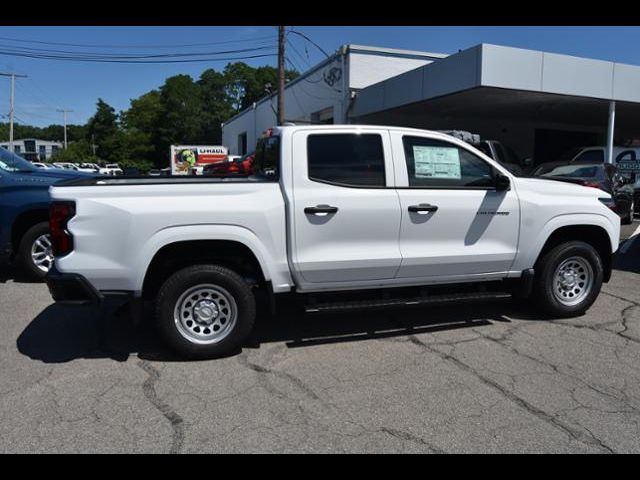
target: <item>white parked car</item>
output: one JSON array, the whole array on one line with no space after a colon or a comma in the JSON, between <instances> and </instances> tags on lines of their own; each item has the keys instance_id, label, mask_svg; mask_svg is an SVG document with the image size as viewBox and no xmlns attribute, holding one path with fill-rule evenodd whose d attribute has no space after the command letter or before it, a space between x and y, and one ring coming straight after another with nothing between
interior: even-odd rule
<instances>
[{"instance_id":1,"label":"white parked car","mask_svg":"<svg viewBox=\"0 0 640 480\"><path fill-rule=\"evenodd\" d=\"M55 162L51 164L57 168L61 168L61 169L77 171L78 167L74 164L69 162Z\"/></svg>"},{"instance_id":2,"label":"white parked car","mask_svg":"<svg viewBox=\"0 0 640 480\"><path fill-rule=\"evenodd\" d=\"M52 169L56 167L51 164L50 164L42 162L31 162L33 166L34 166L40 169Z\"/></svg>"},{"instance_id":3,"label":"white parked car","mask_svg":"<svg viewBox=\"0 0 640 480\"><path fill-rule=\"evenodd\" d=\"M590 307L612 272L612 254L619 248L620 218L606 206L612 197L599 189L546 179L518 177L471 145L442 133L413 129L376 126L338 125L334 126L288 126L271 129L271 135L259 140L251 178L188 177L90 178L51 186L51 218L55 263L46 280L55 301L100 303L107 296L130 299L134 312L143 301L155 302L156 324L167 343L184 356L201 358L225 355L237 350L252 330L257 308L275 308L283 297L297 296L310 313L514 297L533 299L527 303L557 318L579 315ZM268 299L265 305L256 303L260 297Z\"/></svg>"},{"instance_id":4,"label":"white parked car","mask_svg":"<svg viewBox=\"0 0 640 480\"><path fill-rule=\"evenodd\" d=\"M82 172L93 173L101 173L100 168L97 164L93 163L82 163L78 166L77 170Z\"/></svg>"},{"instance_id":5,"label":"white parked car","mask_svg":"<svg viewBox=\"0 0 640 480\"><path fill-rule=\"evenodd\" d=\"M119 166L118 164L106 164L105 167L100 169L100 173L107 175L111 175L114 176L119 175L123 175L123 171Z\"/></svg>"}]
</instances>

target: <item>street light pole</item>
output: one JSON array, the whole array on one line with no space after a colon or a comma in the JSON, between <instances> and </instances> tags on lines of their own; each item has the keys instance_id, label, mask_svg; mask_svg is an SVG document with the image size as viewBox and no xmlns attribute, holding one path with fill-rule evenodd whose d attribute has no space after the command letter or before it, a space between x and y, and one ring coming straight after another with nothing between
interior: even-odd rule
<instances>
[{"instance_id":1,"label":"street light pole","mask_svg":"<svg viewBox=\"0 0 640 480\"><path fill-rule=\"evenodd\" d=\"M27 75L21 75L14 73L4 73L0 72L0 76L5 76L11 78L10 87L10 106L9 117L10 121L9 142L9 150L14 153L14 107L15 85L15 78L27 78Z\"/></svg>"},{"instance_id":2,"label":"street light pole","mask_svg":"<svg viewBox=\"0 0 640 480\"><path fill-rule=\"evenodd\" d=\"M57 109L57 112L59 112L63 113L64 125L64 145L65 151L67 148L67 113L73 112L73 110L69 109Z\"/></svg>"}]
</instances>

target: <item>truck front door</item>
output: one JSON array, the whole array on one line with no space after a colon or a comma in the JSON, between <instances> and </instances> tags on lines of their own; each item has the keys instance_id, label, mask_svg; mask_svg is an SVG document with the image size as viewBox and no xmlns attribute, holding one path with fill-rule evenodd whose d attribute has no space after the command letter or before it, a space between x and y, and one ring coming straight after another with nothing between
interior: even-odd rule
<instances>
[{"instance_id":1,"label":"truck front door","mask_svg":"<svg viewBox=\"0 0 640 480\"><path fill-rule=\"evenodd\" d=\"M391 132L396 172L397 189L400 199L402 214L400 241L402 261L397 277L405 279L446 280L463 280L486 274L500 274L509 270L517 251L520 215L518 198L513 188L499 192L495 186L495 167L468 148L441 138Z\"/></svg>"}]
</instances>

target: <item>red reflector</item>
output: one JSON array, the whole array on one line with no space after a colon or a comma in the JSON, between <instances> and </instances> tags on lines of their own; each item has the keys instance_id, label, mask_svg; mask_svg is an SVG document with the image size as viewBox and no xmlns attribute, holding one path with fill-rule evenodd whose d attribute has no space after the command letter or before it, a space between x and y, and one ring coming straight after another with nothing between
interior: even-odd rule
<instances>
[{"instance_id":1,"label":"red reflector","mask_svg":"<svg viewBox=\"0 0 640 480\"><path fill-rule=\"evenodd\" d=\"M599 183L595 182L588 181L584 181L583 180L582 185L589 187L600 189L601 189L601 185Z\"/></svg>"},{"instance_id":2,"label":"red reflector","mask_svg":"<svg viewBox=\"0 0 640 480\"><path fill-rule=\"evenodd\" d=\"M70 253L73 249L73 237L67 230L67 223L75 214L75 203L71 202L51 202L49 210L49 224L52 243L52 248L54 256L62 256Z\"/></svg>"}]
</instances>

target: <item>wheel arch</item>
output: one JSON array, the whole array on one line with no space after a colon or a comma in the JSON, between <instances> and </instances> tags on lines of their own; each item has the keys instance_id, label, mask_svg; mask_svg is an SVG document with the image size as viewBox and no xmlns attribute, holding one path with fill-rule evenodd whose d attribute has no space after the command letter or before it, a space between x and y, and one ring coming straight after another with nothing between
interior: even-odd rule
<instances>
[{"instance_id":1,"label":"wheel arch","mask_svg":"<svg viewBox=\"0 0 640 480\"><path fill-rule=\"evenodd\" d=\"M156 251L148 264L141 285L141 293L144 298L153 298L166 278L180 269L202 263L216 264L233 270L245 278L248 282L260 285L270 285L270 275L263 262L253 249L241 241L226 239L204 239L177 240L165 244Z\"/></svg>"},{"instance_id":2,"label":"wheel arch","mask_svg":"<svg viewBox=\"0 0 640 480\"><path fill-rule=\"evenodd\" d=\"M34 208L24 211L17 215L12 224L11 231L11 245L14 256L18 251L21 240L26 232L35 225L42 222L48 221L49 217L48 208L43 206Z\"/></svg>"},{"instance_id":3,"label":"wheel arch","mask_svg":"<svg viewBox=\"0 0 640 480\"><path fill-rule=\"evenodd\" d=\"M598 253L603 263L603 281L608 282L611 276L612 270L612 251L611 240L609 234L605 228L599 225L591 224L573 224L560 226L554 229L549 235L536 257L534 267L537 269L539 261L543 258L545 254L558 245L570 241L582 241L592 246Z\"/></svg>"}]
</instances>

